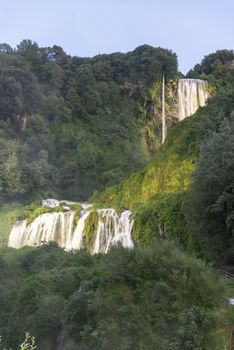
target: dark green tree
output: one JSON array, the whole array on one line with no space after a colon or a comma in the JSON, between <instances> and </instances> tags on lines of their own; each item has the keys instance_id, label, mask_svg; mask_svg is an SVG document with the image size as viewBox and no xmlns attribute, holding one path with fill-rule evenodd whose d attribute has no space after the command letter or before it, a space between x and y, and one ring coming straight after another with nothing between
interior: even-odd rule
<instances>
[{"instance_id":1,"label":"dark green tree","mask_svg":"<svg viewBox=\"0 0 234 350\"><path fill-rule=\"evenodd\" d=\"M190 191L185 207L185 212L189 230L200 248L203 256L208 259L215 261L219 264L234 265L234 253L233 249L234 245L234 184L233 180L234 176L234 114L232 113L230 117L224 121L219 131L212 134L208 140L204 144L201 149L199 160L197 165L197 169L194 174L194 182Z\"/></svg>"}]
</instances>

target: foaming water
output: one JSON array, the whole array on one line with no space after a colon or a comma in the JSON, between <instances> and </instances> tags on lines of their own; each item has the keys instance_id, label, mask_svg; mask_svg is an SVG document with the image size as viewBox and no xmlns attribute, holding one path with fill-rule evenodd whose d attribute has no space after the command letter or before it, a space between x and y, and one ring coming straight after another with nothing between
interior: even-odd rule
<instances>
[{"instance_id":1,"label":"foaming water","mask_svg":"<svg viewBox=\"0 0 234 350\"><path fill-rule=\"evenodd\" d=\"M86 221L92 211L90 210L82 210L78 222L75 223L75 211L45 213L39 216L31 223L27 226L27 220L19 221L16 222L12 229L9 237L8 246L18 249L24 246L39 246L42 244L52 241L56 242L59 246L67 250L77 250L85 247L84 233ZM120 243L126 248L134 248L134 243L131 234L133 226L133 220L132 213L126 209L119 216L115 210L116 209L97 209L98 218L98 222L97 226L93 228L93 245L87 248L93 253L107 252L111 245Z\"/></svg>"},{"instance_id":2,"label":"foaming water","mask_svg":"<svg viewBox=\"0 0 234 350\"><path fill-rule=\"evenodd\" d=\"M195 113L199 107L205 106L209 96L208 89L208 82L200 79L179 79L178 84L177 99L178 97L178 119L181 120Z\"/></svg>"}]
</instances>

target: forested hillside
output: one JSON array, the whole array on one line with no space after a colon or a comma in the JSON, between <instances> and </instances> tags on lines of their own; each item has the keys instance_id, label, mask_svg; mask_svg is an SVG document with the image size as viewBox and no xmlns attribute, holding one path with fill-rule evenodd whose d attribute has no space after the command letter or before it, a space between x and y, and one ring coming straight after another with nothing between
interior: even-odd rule
<instances>
[{"instance_id":1,"label":"forested hillside","mask_svg":"<svg viewBox=\"0 0 234 350\"><path fill-rule=\"evenodd\" d=\"M92 58L69 57L60 47L40 48L32 41L24 41L13 51L6 43L0 46L0 219L1 252L0 261L0 333L3 347L16 349L28 331L36 338L37 350L115 350L231 350L233 346L234 307L228 301L234 297L233 279L220 278L221 269L234 274L234 156L234 55L232 51L223 50L207 56L187 76L208 80L211 97L206 107L200 108L196 114L176 124L172 113L168 119L169 133L165 143L161 146L160 95L162 74L166 77L167 112L173 97L170 88L178 77L176 56L170 51L144 45L127 54L102 55ZM66 251L51 242L38 247L27 247L17 250L4 246L9 230L16 219L26 219L29 225L39 214L74 210L76 225L82 209L79 205L38 208L42 197L53 196L71 199L86 199L95 191L90 199L94 204L84 229L88 243L93 242L93 235L99 219L97 208L114 207L119 214L125 209L133 210L134 226L132 235L135 245L134 249L124 249L116 244L105 254L90 254L86 249ZM106 227L108 222L104 216L100 224ZM110 220L110 232L115 223Z\"/></svg>"},{"instance_id":2,"label":"forested hillside","mask_svg":"<svg viewBox=\"0 0 234 350\"><path fill-rule=\"evenodd\" d=\"M61 47L54 46L50 48L39 48L35 42L23 40L14 51L8 44L0 44L0 202L13 201L27 201L48 196L63 197L82 200L86 199L96 190L103 190L106 186L116 183L144 166L159 147L161 138L160 118L153 112L152 86L154 91L158 89L163 73L169 81L177 75L177 57L171 51L146 45L126 54L116 53L109 55L100 55L93 58L83 58L67 56Z\"/></svg>"},{"instance_id":3,"label":"forested hillside","mask_svg":"<svg viewBox=\"0 0 234 350\"><path fill-rule=\"evenodd\" d=\"M231 307L227 304L228 291L225 285L212 270L203 263L182 253L169 242L159 242L146 249L140 248L129 250L118 247L111 249L109 253L92 256L86 251L68 253L52 244L36 248L25 248L17 251L9 249L1 252L0 278L1 282L0 292L1 304L0 332L5 346L15 348L24 338L25 331L30 331L36 338L37 349L44 350L64 349L71 350L115 349L178 350L229 350L232 328Z\"/></svg>"},{"instance_id":4,"label":"forested hillside","mask_svg":"<svg viewBox=\"0 0 234 350\"><path fill-rule=\"evenodd\" d=\"M199 109L195 115L181 122L171 131L165 143L161 148L159 152L144 170L133 175L128 179L115 186L108 188L102 193L93 197L99 206L115 206L119 208L131 208L135 213L135 241L141 244L150 244L155 236L171 238L178 241L190 252L196 251L198 255L210 261L215 261L220 265L228 265L232 270L234 265L233 242L233 217L234 199L233 195L234 157L233 141L234 129L234 71L233 67L234 55L232 51L223 50L205 57L202 63L189 72L190 77L198 77L209 80L213 95L206 107Z\"/></svg>"},{"instance_id":5,"label":"forested hillside","mask_svg":"<svg viewBox=\"0 0 234 350\"><path fill-rule=\"evenodd\" d=\"M97 196L97 200L115 202L132 208L139 203L143 203L159 192L171 192L186 189L191 181L191 174L196 165L195 161L198 158L201 144L207 140L212 132L216 132L225 119L231 121L233 118L232 113L234 109L234 71L233 67L234 55L232 51L223 50L205 57L201 64L196 66L188 73L188 77L195 77L208 80L210 83L210 89L214 92L211 97L207 106L199 109L195 115L182 121L174 128L170 132L165 144L161 148L159 154L152 159L144 170L135 174L130 178L113 187L107 188L107 190ZM212 65L209 61L213 61ZM209 70L209 73L204 73Z\"/></svg>"}]
</instances>

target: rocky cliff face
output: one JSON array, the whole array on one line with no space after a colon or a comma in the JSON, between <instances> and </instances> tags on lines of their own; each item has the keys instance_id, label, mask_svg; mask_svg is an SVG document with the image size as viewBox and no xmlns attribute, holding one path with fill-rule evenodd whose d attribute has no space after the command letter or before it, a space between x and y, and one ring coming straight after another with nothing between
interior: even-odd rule
<instances>
[{"instance_id":1,"label":"rocky cliff face","mask_svg":"<svg viewBox=\"0 0 234 350\"><path fill-rule=\"evenodd\" d=\"M149 93L145 101L143 108L143 110L146 116L146 139L148 142L148 148L153 154L159 149L160 144L157 145L157 140L161 140L165 139L165 136L168 131L175 126L175 124L187 117L192 115L201 107L205 106L209 97L208 88L208 82L200 79L178 79L178 81L172 80L166 82L163 95L163 84L155 84L149 89ZM163 98L164 96L165 115L166 123L162 123L163 115L162 107L163 105Z\"/></svg>"}]
</instances>

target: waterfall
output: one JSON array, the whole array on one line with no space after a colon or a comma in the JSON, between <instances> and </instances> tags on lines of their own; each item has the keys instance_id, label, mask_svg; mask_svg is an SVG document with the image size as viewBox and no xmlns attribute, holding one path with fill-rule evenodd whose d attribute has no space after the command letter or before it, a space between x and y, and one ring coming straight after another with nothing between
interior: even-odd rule
<instances>
[{"instance_id":1,"label":"waterfall","mask_svg":"<svg viewBox=\"0 0 234 350\"><path fill-rule=\"evenodd\" d=\"M127 210L122 213L120 217L119 217L114 209L102 209L98 211L98 227L92 252L94 253L103 252L107 252L109 248L112 244L121 243L124 247L129 248L133 248L134 244L131 235L133 224L133 220L131 219L132 213Z\"/></svg>"},{"instance_id":2,"label":"waterfall","mask_svg":"<svg viewBox=\"0 0 234 350\"><path fill-rule=\"evenodd\" d=\"M87 209L93 206L92 205L92 204L84 202L77 202L64 200L50 199L44 199L46 200L42 200L41 205L42 203L42 207L46 207L55 208L61 205L69 206L73 204L79 204L83 209Z\"/></svg>"},{"instance_id":3,"label":"waterfall","mask_svg":"<svg viewBox=\"0 0 234 350\"><path fill-rule=\"evenodd\" d=\"M203 80L197 79L179 79L178 84L177 98L178 100L178 119L181 120L195 113L200 106L205 106L209 96L208 89L208 82Z\"/></svg>"},{"instance_id":4,"label":"waterfall","mask_svg":"<svg viewBox=\"0 0 234 350\"><path fill-rule=\"evenodd\" d=\"M166 123L165 106L165 77L163 74L162 87L162 143L164 143L166 136L167 132L166 127Z\"/></svg>"},{"instance_id":5,"label":"waterfall","mask_svg":"<svg viewBox=\"0 0 234 350\"><path fill-rule=\"evenodd\" d=\"M24 246L37 246L52 241L56 242L61 247L68 250L85 248L85 240L83 240L86 222L89 216L92 211L87 204L82 207L87 209L81 211L79 220L75 224L75 211L70 210L65 212L54 212L42 214L34 219L33 222L27 225L27 220L17 221L12 228L9 237L8 246L19 249ZM125 210L119 216L115 210L115 209L97 209L98 219L97 227L93 228L93 244L91 247L87 247L92 253L107 252L111 245L119 243L124 247L133 249L134 245L131 234L134 221L133 220L131 211ZM55 204L55 202L51 202L51 206Z\"/></svg>"},{"instance_id":6,"label":"waterfall","mask_svg":"<svg viewBox=\"0 0 234 350\"><path fill-rule=\"evenodd\" d=\"M8 246L15 248L20 248L26 245L29 246L37 246L45 242L56 241L61 247L65 248L69 248L72 237L73 224L74 216L74 212L70 211L69 212L59 213L46 213L39 216L34 220L31 224L27 225L27 220L19 221L14 225L11 231L9 238Z\"/></svg>"},{"instance_id":7,"label":"waterfall","mask_svg":"<svg viewBox=\"0 0 234 350\"><path fill-rule=\"evenodd\" d=\"M13 247L17 249L21 248L24 244L24 237L27 227L27 220L23 220L21 221L17 221L14 225L12 229L9 237L8 244L9 247Z\"/></svg>"},{"instance_id":8,"label":"waterfall","mask_svg":"<svg viewBox=\"0 0 234 350\"><path fill-rule=\"evenodd\" d=\"M89 211L82 211L81 214L80 218L74 232L73 238L71 243L71 247L69 248L77 249L81 249L83 245L83 240L82 242L84 228L85 226L85 221L89 215Z\"/></svg>"}]
</instances>

